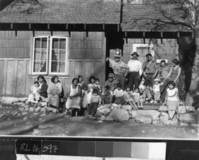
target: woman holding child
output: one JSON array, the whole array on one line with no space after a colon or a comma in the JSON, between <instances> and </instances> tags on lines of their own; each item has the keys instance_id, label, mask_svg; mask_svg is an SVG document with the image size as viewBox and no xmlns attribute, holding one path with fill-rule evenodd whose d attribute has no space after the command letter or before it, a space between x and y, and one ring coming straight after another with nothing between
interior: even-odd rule
<instances>
[{"instance_id":1,"label":"woman holding child","mask_svg":"<svg viewBox=\"0 0 199 160\"><path fill-rule=\"evenodd\" d=\"M51 78L51 82L52 82L49 87L48 90L48 102L51 108L52 107L58 109L60 100L60 96L59 96L62 92L62 86L58 78L58 76L54 76Z\"/></svg>"},{"instance_id":2,"label":"woman holding child","mask_svg":"<svg viewBox=\"0 0 199 160\"><path fill-rule=\"evenodd\" d=\"M40 90L39 91L40 96L44 98L47 98L48 95L47 94L48 86L46 81L44 77L45 76L39 75L37 78L37 80L39 83Z\"/></svg>"}]
</instances>

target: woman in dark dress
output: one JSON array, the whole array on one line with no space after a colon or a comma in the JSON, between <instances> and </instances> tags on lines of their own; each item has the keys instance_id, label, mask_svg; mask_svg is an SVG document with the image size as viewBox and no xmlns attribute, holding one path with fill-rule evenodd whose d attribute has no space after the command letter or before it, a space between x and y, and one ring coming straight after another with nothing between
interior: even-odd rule
<instances>
[{"instance_id":1,"label":"woman in dark dress","mask_svg":"<svg viewBox=\"0 0 199 160\"><path fill-rule=\"evenodd\" d=\"M39 81L40 88L39 93L42 98L42 99L46 99L47 98L47 94L48 86L46 81L44 77L45 76L39 75L37 78L38 83Z\"/></svg>"}]
</instances>

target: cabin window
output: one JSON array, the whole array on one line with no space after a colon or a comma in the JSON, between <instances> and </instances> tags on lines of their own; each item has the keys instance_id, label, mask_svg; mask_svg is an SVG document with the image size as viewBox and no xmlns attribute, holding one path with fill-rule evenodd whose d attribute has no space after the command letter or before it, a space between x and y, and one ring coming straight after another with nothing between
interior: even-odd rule
<instances>
[{"instance_id":1,"label":"cabin window","mask_svg":"<svg viewBox=\"0 0 199 160\"><path fill-rule=\"evenodd\" d=\"M67 45L68 39L65 37L54 37L56 36L49 37L46 36L42 37L36 37L34 38L33 63L33 67L32 73L35 74L49 74L54 75L52 74L61 75L67 75L68 73L68 52Z\"/></svg>"}]
</instances>

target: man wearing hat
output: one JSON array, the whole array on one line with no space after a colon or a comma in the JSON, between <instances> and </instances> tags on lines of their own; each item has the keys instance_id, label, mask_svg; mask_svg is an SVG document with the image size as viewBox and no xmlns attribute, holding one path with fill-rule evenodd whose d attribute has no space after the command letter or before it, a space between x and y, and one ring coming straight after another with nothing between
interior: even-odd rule
<instances>
[{"instance_id":1,"label":"man wearing hat","mask_svg":"<svg viewBox=\"0 0 199 160\"><path fill-rule=\"evenodd\" d=\"M146 56L147 60L143 63L143 74L145 78L146 79L150 80L150 81L153 86L154 80L155 76L156 77L158 70L157 64L156 63L153 59L151 54L149 52Z\"/></svg>"},{"instance_id":2,"label":"man wearing hat","mask_svg":"<svg viewBox=\"0 0 199 160\"><path fill-rule=\"evenodd\" d=\"M134 89L139 87L139 83L140 77L142 74L142 63L138 60L138 56L140 56L136 53L138 52L134 52L131 54L131 58L127 64L129 73L129 88L130 86L131 90L135 90Z\"/></svg>"},{"instance_id":3,"label":"man wearing hat","mask_svg":"<svg viewBox=\"0 0 199 160\"><path fill-rule=\"evenodd\" d=\"M108 57L107 56L107 61L109 61L110 67L113 68L113 71L115 75L115 80L117 80L120 84L121 82L122 88L123 90L125 86L126 77L125 79L125 75L126 76L128 72L128 68L126 64L120 60L121 56L121 51L118 49L116 49L116 52L114 56L115 57L115 61L111 59Z\"/></svg>"}]
</instances>

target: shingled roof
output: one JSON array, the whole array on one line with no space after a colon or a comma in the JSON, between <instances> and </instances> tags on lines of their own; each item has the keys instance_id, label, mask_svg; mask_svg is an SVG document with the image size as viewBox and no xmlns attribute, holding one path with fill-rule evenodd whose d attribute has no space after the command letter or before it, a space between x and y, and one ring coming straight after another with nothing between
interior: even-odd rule
<instances>
[{"instance_id":1,"label":"shingled roof","mask_svg":"<svg viewBox=\"0 0 199 160\"><path fill-rule=\"evenodd\" d=\"M54 24L120 24L120 10L121 4L118 2L113 2L106 0L39 0L40 4L35 5L18 3L16 4L12 3L5 8L0 12L0 23L36 23L49 24L47 23Z\"/></svg>"},{"instance_id":2,"label":"shingled roof","mask_svg":"<svg viewBox=\"0 0 199 160\"><path fill-rule=\"evenodd\" d=\"M188 31L190 27L186 27L180 23L182 22L186 21L183 17L184 13L176 9L175 10L176 5L170 5L165 6L165 5L160 6L151 5L129 4L125 4L123 7L123 11L122 22L121 27L122 25L122 31ZM171 24L173 20L179 23L173 24L175 23Z\"/></svg>"}]
</instances>

